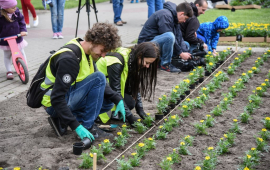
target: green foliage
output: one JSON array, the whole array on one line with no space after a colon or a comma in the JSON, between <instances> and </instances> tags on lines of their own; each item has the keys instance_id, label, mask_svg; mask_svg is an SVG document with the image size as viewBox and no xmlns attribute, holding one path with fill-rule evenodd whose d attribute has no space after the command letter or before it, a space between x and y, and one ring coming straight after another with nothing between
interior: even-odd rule
<instances>
[{"instance_id":1,"label":"green foliage","mask_svg":"<svg viewBox=\"0 0 270 170\"><path fill-rule=\"evenodd\" d=\"M196 127L196 133L200 135L205 134L206 135L209 133L205 130L207 129L206 122L204 120L200 120L200 122L195 124L194 125L195 129Z\"/></svg>"},{"instance_id":2,"label":"green foliage","mask_svg":"<svg viewBox=\"0 0 270 170\"><path fill-rule=\"evenodd\" d=\"M81 154L80 159L83 159L83 162L79 165L79 169L80 168L88 169L93 167L93 158L87 153L82 153L82 156Z\"/></svg>"},{"instance_id":3,"label":"green foliage","mask_svg":"<svg viewBox=\"0 0 270 170\"><path fill-rule=\"evenodd\" d=\"M252 117L246 112L244 112L240 114L240 118L242 123L248 123L250 117Z\"/></svg>"},{"instance_id":4,"label":"green foliage","mask_svg":"<svg viewBox=\"0 0 270 170\"><path fill-rule=\"evenodd\" d=\"M217 146L216 150L217 148L217 153L220 155L224 154L228 152L229 147L231 147L231 145L228 141L228 140L223 139L225 138L220 138L219 143L218 141Z\"/></svg>"},{"instance_id":5,"label":"green foliage","mask_svg":"<svg viewBox=\"0 0 270 170\"><path fill-rule=\"evenodd\" d=\"M131 164L129 160L127 160L129 161L125 160L124 155L119 159L116 159L117 163L118 163L117 170L131 170L132 168Z\"/></svg>"},{"instance_id":6,"label":"green foliage","mask_svg":"<svg viewBox=\"0 0 270 170\"><path fill-rule=\"evenodd\" d=\"M171 166L173 165L173 162L171 157L167 157L166 159L163 159L159 165L160 166L162 170L172 170Z\"/></svg>"},{"instance_id":7,"label":"green foliage","mask_svg":"<svg viewBox=\"0 0 270 170\"><path fill-rule=\"evenodd\" d=\"M124 146L127 142L127 137L121 134L123 133L119 132L117 133L118 137L117 135L114 139L116 142L115 141L115 146L118 147Z\"/></svg>"},{"instance_id":8,"label":"green foliage","mask_svg":"<svg viewBox=\"0 0 270 170\"><path fill-rule=\"evenodd\" d=\"M159 101L157 105L158 113L158 114L162 114L167 111L165 110L167 109L169 100L168 100L166 95L162 95L162 96L160 99L159 97Z\"/></svg>"},{"instance_id":9,"label":"green foliage","mask_svg":"<svg viewBox=\"0 0 270 170\"><path fill-rule=\"evenodd\" d=\"M155 137L152 138L144 139L144 142L146 146L147 150L148 151L152 149L155 149L156 147L156 142L154 138Z\"/></svg>"},{"instance_id":10,"label":"green foliage","mask_svg":"<svg viewBox=\"0 0 270 170\"><path fill-rule=\"evenodd\" d=\"M180 141L180 146L178 148L178 153L181 155L191 155L191 154L188 149L188 145L186 145L186 143L182 141L181 143Z\"/></svg>"},{"instance_id":11,"label":"green foliage","mask_svg":"<svg viewBox=\"0 0 270 170\"><path fill-rule=\"evenodd\" d=\"M147 128L151 127L154 121L154 118L150 116L150 113L147 113L147 117L146 115L143 121L143 123L147 126L145 127L149 127Z\"/></svg>"},{"instance_id":12,"label":"green foliage","mask_svg":"<svg viewBox=\"0 0 270 170\"><path fill-rule=\"evenodd\" d=\"M138 119L138 121L137 121L132 125L135 127L135 131L136 131L140 134L144 133L147 129L147 128L144 124L140 122L141 120L142 119Z\"/></svg>"}]
</instances>

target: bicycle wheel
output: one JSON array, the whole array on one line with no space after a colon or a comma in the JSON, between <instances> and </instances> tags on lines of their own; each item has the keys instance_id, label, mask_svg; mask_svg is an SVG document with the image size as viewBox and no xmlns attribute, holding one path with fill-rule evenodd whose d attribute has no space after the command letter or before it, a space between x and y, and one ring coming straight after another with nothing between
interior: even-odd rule
<instances>
[{"instance_id":1,"label":"bicycle wheel","mask_svg":"<svg viewBox=\"0 0 270 170\"><path fill-rule=\"evenodd\" d=\"M27 84L29 80L29 75L26 65L23 60L19 58L16 62L17 66L19 70L19 71L18 75L23 84Z\"/></svg>"}]
</instances>

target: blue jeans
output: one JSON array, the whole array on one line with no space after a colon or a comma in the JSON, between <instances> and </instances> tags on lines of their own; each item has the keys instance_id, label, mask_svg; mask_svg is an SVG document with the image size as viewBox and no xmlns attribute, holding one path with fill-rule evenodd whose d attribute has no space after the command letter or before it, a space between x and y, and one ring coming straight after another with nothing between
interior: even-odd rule
<instances>
[{"instance_id":1,"label":"blue jeans","mask_svg":"<svg viewBox=\"0 0 270 170\"><path fill-rule=\"evenodd\" d=\"M173 33L171 32L168 32L164 33L155 37L154 38L154 39L150 41L155 43L159 46L160 52L160 54L161 66L165 66L171 63L171 59L173 54L174 45L175 41L175 37Z\"/></svg>"},{"instance_id":2,"label":"blue jeans","mask_svg":"<svg viewBox=\"0 0 270 170\"><path fill-rule=\"evenodd\" d=\"M113 2L114 19L114 23L118 23L117 22L122 20L121 17L121 15L123 7L123 1L125 0L112 0Z\"/></svg>"},{"instance_id":3,"label":"blue jeans","mask_svg":"<svg viewBox=\"0 0 270 170\"><path fill-rule=\"evenodd\" d=\"M105 100L103 101L104 96L104 92L106 84L106 80L104 74L100 72L95 72L90 75L82 81L77 83L76 84L76 85L71 86L69 90L66 95L67 106L68 106L72 113L76 118L78 122L81 122L83 126L87 129L90 129L94 123L94 121L100 113L102 113L108 111L113 107L113 103L106 104ZM46 110L48 114L52 116L53 117L57 117L57 116L53 108L54 107L48 107Z\"/></svg>"},{"instance_id":4,"label":"blue jeans","mask_svg":"<svg viewBox=\"0 0 270 170\"><path fill-rule=\"evenodd\" d=\"M148 10L148 18L154 13L159 10L162 9L163 9L163 0L147 0Z\"/></svg>"},{"instance_id":5,"label":"blue jeans","mask_svg":"<svg viewBox=\"0 0 270 170\"><path fill-rule=\"evenodd\" d=\"M53 6L54 7L50 7L51 15L51 20L53 33L63 32L62 31L64 18L64 14L65 0L52 0Z\"/></svg>"}]
</instances>

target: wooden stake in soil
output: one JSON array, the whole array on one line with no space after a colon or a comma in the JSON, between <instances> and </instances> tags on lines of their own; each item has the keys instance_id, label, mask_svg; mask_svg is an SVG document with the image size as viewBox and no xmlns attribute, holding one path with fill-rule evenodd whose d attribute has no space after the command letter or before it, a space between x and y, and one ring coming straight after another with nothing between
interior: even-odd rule
<instances>
[{"instance_id":1,"label":"wooden stake in soil","mask_svg":"<svg viewBox=\"0 0 270 170\"><path fill-rule=\"evenodd\" d=\"M236 41L236 48L235 50L237 53L238 49L238 41Z\"/></svg>"},{"instance_id":2,"label":"wooden stake in soil","mask_svg":"<svg viewBox=\"0 0 270 170\"><path fill-rule=\"evenodd\" d=\"M96 170L97 166L97 154L95 152L93 155L93 170Z\"/></svg>"}]
</instances>

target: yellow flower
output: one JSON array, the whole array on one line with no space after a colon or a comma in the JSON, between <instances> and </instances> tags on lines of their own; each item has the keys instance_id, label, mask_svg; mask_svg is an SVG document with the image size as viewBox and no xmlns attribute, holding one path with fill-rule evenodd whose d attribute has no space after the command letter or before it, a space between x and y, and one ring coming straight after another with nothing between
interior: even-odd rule
<instances>
[{"instance_id":1,"label":"yellow flower","mask_svg":"<svg viewBox=\"0 0 270 170\"><path fill-rule=\"evenodd\" d=\"M229 98L224 98L224 101L227 101L228 99Z\"/></svg>"},{"instance_id":2,"label":"yellow flower","mask_svg":"<svg viewBox=\"0 0 270 170\"><path fill-rule=\"evenodd\" d=\"M247 73L242 73L243 76L247 75L245 74Z\"/></svg>"},{"instance_id":3,"label":"yellow flower","mask_svg":"<svg viewBox=\"0 0 270 170\"><path fill-rule=\"evenodd\" d=\"M164 95L162 95L166 98L168 96Z\"/></svg>"},{"instance_id":4,"label":"yellow flower","mask_svg":"<svg viewBox=\"0 0 270 170\"><path fill-rule=\"evenodd\" d=\"M256 150L256 148L251 148L252 151Z\"/></svg>"},{"instance_id":5,"label":"yellow flower","mask_svg":"<svg viewBox=\"0 0 270 170\"><path fill-rule=\"evenodd\" d=\"M257 87L256 90L262 90L262 88L261 87Z\"/></svg>"},{"instance_id":6,"label":"yellow flower","mask_svg":"<svg viewBox=\"0 0 270 170\"><path fill-rule=\"evenodd\" d=\"M126 156L122 155L122 159L123 158Z\"/></svg>"},{"instance_id":7,"label":"yellow flower","mask_svg":"<svg viewBox=\"0 0 270 170\"><path fill-rule=\"evenodd\" d=\"M144 147L146 145L143 143L139 143L138 146L140 147Z\"/></svg>"},{"instance_id":8,"label":"yellow flower","mask_svg":"<svg viewBox=\"0 0 270 170\"><path fill-rule=\"evenodd\" d=\"M176 150L177 149L173 149L174 153Z\"/></svg>"},{"instance_id":9,"label":"yellow flower","mask_svg":"<svg viewBox=\"0 0 270 170\"><path fill-rule=\"evenodd\" d=\"M148 138L149 141L152 141L154 139L152 138Z\"/></svg>"},{"instance_id":10,"label":"yellow flower","mask_svg":"<svg viewBox=\"0 0 270 170\"><path fill-rule=\"evenodd\" d=\"M180 86L175 86L176 89L180 88L178 87Z\"/></svg>"},{"instance_id":11,"label":"yellow flower","mask_svg":"<svg viewBox=\"0 0 270 170\"><path fill-rule=\"evenodd\" d=\"M250 159L251 157L251 155L247 155L247 158Z\"/></svg>"},{"instance_id":12,"label":"yellow flower","mask_svg":"<svg viewBox=\"0 0 270 170\"><path fill-rule=\"evenodd\" d=\"M237 119L233 119L234 123L235 122L239 121Z\"/></svg>"},{"instance_id":13,"label":"yellow flower","mask_svg":"<svg viewBox=\"0 0 270 170\"><path fill-rule=\"evenodd\" d=\"M252 100L249 100L250 103L252 103Z\"/></svg>"},{"instance_id":14,"label":"yellow flower","mask_svg":"<svg viewBox=\"0 0 270 170\"><path fill-rule=\"evenodd\" d=\"M211 62L208 64L211 66L214 64Z\"/></svg>"},{"instance_id":15,"label":"yellow flower","mask_svg":"<svg viewBox=\"0 0 270 170\"><path fill-rule=\"evenodd\" d=\"M201 170L201 167L200 166L196 166L195 170Z\"/></svg>"},{"instance_id":16,"label":"yellow flower","mask_svg":"<svg viewBox=\"0 0 270 170\"><path fill-rule=\"evenodd\" d=\"M99 145L100 148L101 146L101 144L97 144Z\"/></svg>"},{"instance_id":17,"label":"yellow flower","mask_svg":"<svg viewBox=\"0 0 270 170\"><path fill-rule=\"evenodd\" d=\"M190 98L188 98L185 100L190 101Z\"/></svg>"},{"instance_id":18,"label":"yellow flower","mask_svg":"<svg viewBox=\"0 0 270 170\"><path fill-rule=\"evenodd\" d=\"M213 150L213 147L208 147L208 150Z\"/></svg>"},{"instance_id":19,"label":"yellow flower","mask_svg":"<svg viewBox=\"0 0 270 170\"><path fill-rule=\"evenodd\" d=\"M257 68L256 67L252 67L252 70L256 70Z\"/></svg>"},{"instance_id":20,"label":"yellow flower","mask_svg":"<svg viewBox=\"0 0 270 170\"><path fill-rule=\"evenodd\" d=\"M260 60L262 58L259 57L256 59Z\"/></svg>"},{"instance_id":21,"label":"yellow flower","mask_svg":"<svg viewBox=\"0 0 270 170\"><path fill-rule=\"evenodd\" d=\"M224 137L227 138L228 137L227 134L224 134Z\"/></svg>"},{"instance_id":22,"label":"yellow flower","mask_svg":"<svg viewBox=\"0 0 270 170\"><path fill-rule=\"evenodd\" d=\"M182 81L185 81L183 82L190 83L190 80L188 79L186 79Z\"/></svg>"},{"instance_id":23,"label":"yellow flower","mask_svg":"<svg viewBox=\"0 0 270 170\"><path fill-rule=\"evenodd\" d=\"M227 49L230 50L229 46Z\"/></svg>"},{"instance_id":24,"label":"yellow flower","mask_svg":"<svg viewBox=\"0 0 270 170\"><path fill-rule=\"evenodd\" d=\"M162 99L163 98L159 98L160 102Z\"/></svg>"},{"instance_id":25,"label":"yellow flower","mask_svg":"<svg viewBox=\"0 0 270 170\"><path fill-rule=\"evenodd\" d=\"M223 140L223 138L220 138L220 140Z\"/></svg>"},{"instance_id":26,"label":"yellow flower","mask_svg":"<svg viewBox=\"0 0 270 170\"><path fill-rule=\"evenodd\" d=\"M147 116L150 116L150 113L146 113Z\"/></svg>"},{"instance_id":27,"label":"yellow flower","mask_svg":"<svg viewBox=\"0 0 270 170\"><path fill-rule=\"evenodd\" d=\"M208 51L208 54L211 54L211 51Z\"/></svg>"},{"instance_id":28,"label":"yellow flower","mask_svg":"<svg viewBox=\"0 0 270 170\"><path fill-rule=\"evenodd\" d=\"M207 88L205 87L201 88L204 90L207 90Z\"/></svg>"},{"instance_id":29,"label":"yellow flower","mask_svg":"<svg viewBox=\"0 0 270 170\"><path fill-rule=\"evenodd\" d=\"M139 122L142 120L140 119L136 120Z\"/></svg>"},{"instance_id":30,"label":"yellow flower","mask_svg":"<svg viewBox=\"0 0 270 170\"><path fill-rule=\"evenodd\" d=\"M168 119L164 119L165 123L167 120Z\"/></svg>"},{"instance_id":31,"label":"yellow flower","mask_svg":"<svg viewBox=\"0 0 270 170\"><path fill-rule=\"evenodd\" d=\"M172 91L176 93L178 91L175 89Z\"/></svg>"},{"instance_id":32,"label":"yellow flower","mask_svg":"<svg viewBox=\"0 0 270 170\"><path fill-rule=\"evenodd\" d=\"M248 169L250 168L246 167L242 170L250 170Z\"/></svg>"},{"instance_id":33,"label":"yellow flower","mask_svg":"<svg viewBox=\"0 0 270 170\"><path fill-rule=\"evenodd\" d=\"M134 152L136 153L131 153L132 156L134 156L138 153Z\"/></svg>"},{"instance_id":34,"label":"yellow flower","mask_svg":"<svg viewBox=\"0 0 270 170\"><path fill-rule=\"evenodd\" d=\"M260 85L265 86L266 86L266 83L263 83Z\"/></svg>"},{"instance_id":35,"label":"yellow flower","mask_svg":"<svg viewBox=\"0 0 270 170\"><path fill-rule=\"evenodd\" d=\"M205 159L205 160L209 160L210 158L210 156L206 156Z\"/></svg>"},{"instance_id":36,"label":"yellow flower","mask_svg":"<svg viewBox=\"0 0 270 170\"><path fill-rule=\"evenodd\" d=\"M223 52L226 52L228 50L223 50Z\"/></svg>"},{"instance_id":37,"label":"yellow flower","mask_svg":"<svg viewBox=\"0 0 270 170\"><path fill-rule=\"evenodd\" d=\"M247 48L250 50L252 50L252 48Z\"/></svg>"},{"instance_id":38,"label":"yellow flower","mask_svg":"<svg viewBox=\"0 0 270 170\"><path fill-rule=\"evenodd\" d=\"M120 135L118 136L122 135L122 132L117 132L117 135Z\"/></svg>"},{"instance_id":39,"label":"yellow flower","mask_svg":"<svg viewBox=\"0 0 270 170\"><path fill-rule=\"evenodd\" d=\"M270 120L270 117L266 117L265 120Z\"/></svg>"},{"instance_id":40,"label":"yellow flower","mask_svg":"<svg viewBox=\"0 0 270 170\"><path fill-rule=\"evenodd\" d=\"M176 119L176 115L174 115L170 117L173 119Z\"/></svg>"},{"instance_id":41,"label":"yellow flower","mask_svg":"<svg viewBox=\"0 0 270 170\"><path fill-rule=\"evenodd\" d=\"M264 132L268 131L264 128L261 130Z\"/></svg>"},{"instance_id":42,"label":"yellow flower","mask_svg":"<svg viewBox=\"0 0 270 170\"><path fill-rule=\"evenodd\" d=\"M236 56L235 60L239 60L238 56L237 58Z\"/></svg>"},{"instance_id":43,"label":"yellow flower","mask_svg":"<svg viewBox=\"0 0 270 170\"><path fill-rule=\"evenodd\" d=\"M180 144L181 146L185 145L185 142L181 142Z\"/></svg>"},{"instance_id":44,"label":"yellow flower","mask_svg":"<svg viewBox=\"0 0 270 170\"><path fill-rule=\"evenodd\" d=\"M88 155L91 157L93 157L93 154L91 153Z\"/></svg>"},{"instance_id":45,"label":"yellow flower","mask_svg":"<svg viewBox=\"0 0 270 170\"><path fill-rule=\"evenodd\" d=\"M200 120L201 123L205 122L203 121L205 120Z\"/></svg>"},{"instance_id":46,"label":"yellow flower","mask_svg":"<svg viewBox=\"0 0 270 170\"><path fill-rule=\"evenodd\" d=\"M270 80L266 79L265 78L265 82L268 82Z\"/></svg>"},{"instance_id":47,"label":"yellow flower","mask_svg":"<svg viewBox=\"0 0 270 170\"><path fill-rule=\"evenodd\" d=\"M257 61L256 59L255 63L259 62Z\"/></svg>"},{"instance_id":48,"label":"yellow flower","mask_svg":"<svg viewBox=\"0 0 270 170\"><path fill-rule=\"evenodd\" d=\"M227 67L230 69L231 69L231 66Z\"/></svg>"},{"instance_id":49,"label":"yellow flower","mask_svg":"<svg viewBox=\"0 0 270 170\"><path fill-rule=\"evenodd\" d=\"M199 99L201 97L197 96L199 97L195 97Z\"/></svg>"},{"instance_id":50,"label":"yellow flower","mask_svg":"<svg viewBox=\"0 0 270 170\"><path fill-rule=\"evenodd\" d=\"M104 142L105 143L109 143L110 142L109 139L105 139Z\"/></svg>"},{"instance_id":51,"label":"yellow flower","mask_svg":"<svg viewBox=\"0 0 270 170\"><path fill-rule=\"evenodd\" d=\"M14 169L12 170L20 170L20 167L14 167Z\"/></svg>"},{"instance_id":52,"label":"yellow flower","mask_svg":"<svg viewBox=\"0 0 270 170\"><path fill-rule=\"evenodd\" d=\"M172 161L172 158L171 157L167 157L168 162L169 161Z\"/></svg>"},{"instance_id":53,"label":"yellow flower","mask_svg":"<svg viewBox=\"0 0 270 170\"><path fill-rule=\"evenodd\" d=\"M258 137L257 139L261 142L263 142L263 139Z\"/></svg>"},{"instance_id":54,"label":"yellow flower","mask_svg":"<svg viewBox=\"0 0 270 170\"><path fill-rule=\"evenodd\" d=\"M253 73L250 69L248 72L249 73L251 73L249 74Z\"/></svg>"},{"instance_id":55,"label":"yellow flower","mask_svg":"<svg viewBox=\"0 0 270 170\"><path fill-rule=\"evenodd\" d=\"M160 129L164 128L162 127L164 126L159 126Z\"/></svg>"},{"instance_id":56,"label":"yellow flower","mask_svg":"<svg viewBox=\"0 0 270 170\"><path fill-rule=\"evenodd\" d=\"M206 115L207 117L211 117L211 115Z\"/></svg>"},{"instance_id":57,"label":"yellow flower","mask_svg":"<svg viewBox=\"0 0 270 170\"><path fill-rule=\"evenodd\" d=\"M198 66L199 69L203 68L201 67L203 66Z\"/></svg>"},{"instance_id":58,"label":"yellow flower","mask_svg":"<svg viewBox=\"0 0 270 170\"><path fill-rule=\"evenodd\" d=\"M243 51L243 53L246 53L246 51Z\"/></svg>"},{"instance_id":59,"label":"yellow flower","mask_svg":"<svg viewBox=\"0 0 270 170\"><path fill-rule=\"evenodd\" d=\"M194 75L194 73L189 73L189 75Z\"/></svg>"},{"instance_id":60,"label":"yellow flower","mask_svg":"<svg viewBox=\"0 0 270 170\"><path fill-rule=\"evenodd\" d=\"M189 106L186 105L181 106L185 109Z\"/></svg>"},{"instance_id":61,"label":"yellow flower","mask_svg":"<svg viewBox=\"0 0 270 170\"><path fill-rule=\"evenodd\" d=\"M232 88L236 88L236 86L232 86Z\"/></svg>"},{"instance_id":62,"label":"yellow flower","mask_svg":"<svg viewBox=\"0 0 270 170\"><path fill-rule=\"evenodd\" d=\"M238 78L238 81L242 81L241 77L239 80Z\"/></svg>"},{"instance_id":63,"label":"yellow flower","mask_svg":"<svg viewBox=\"0 0 270 170\"><path fill-rule=\"evenodd\" d=\"M188 135L184 138L187 139L191 137Z\"/></svg>"},{"instance_id":64,"label":"yellow flower","mask_svg":"<svg viewBox=\"0 0 270 170\"><path fill-rule=\"evenodd\" d=\"M123 124L122 126L123 128L127 127L126 124Z\"/></svg>"}]
</instances>

